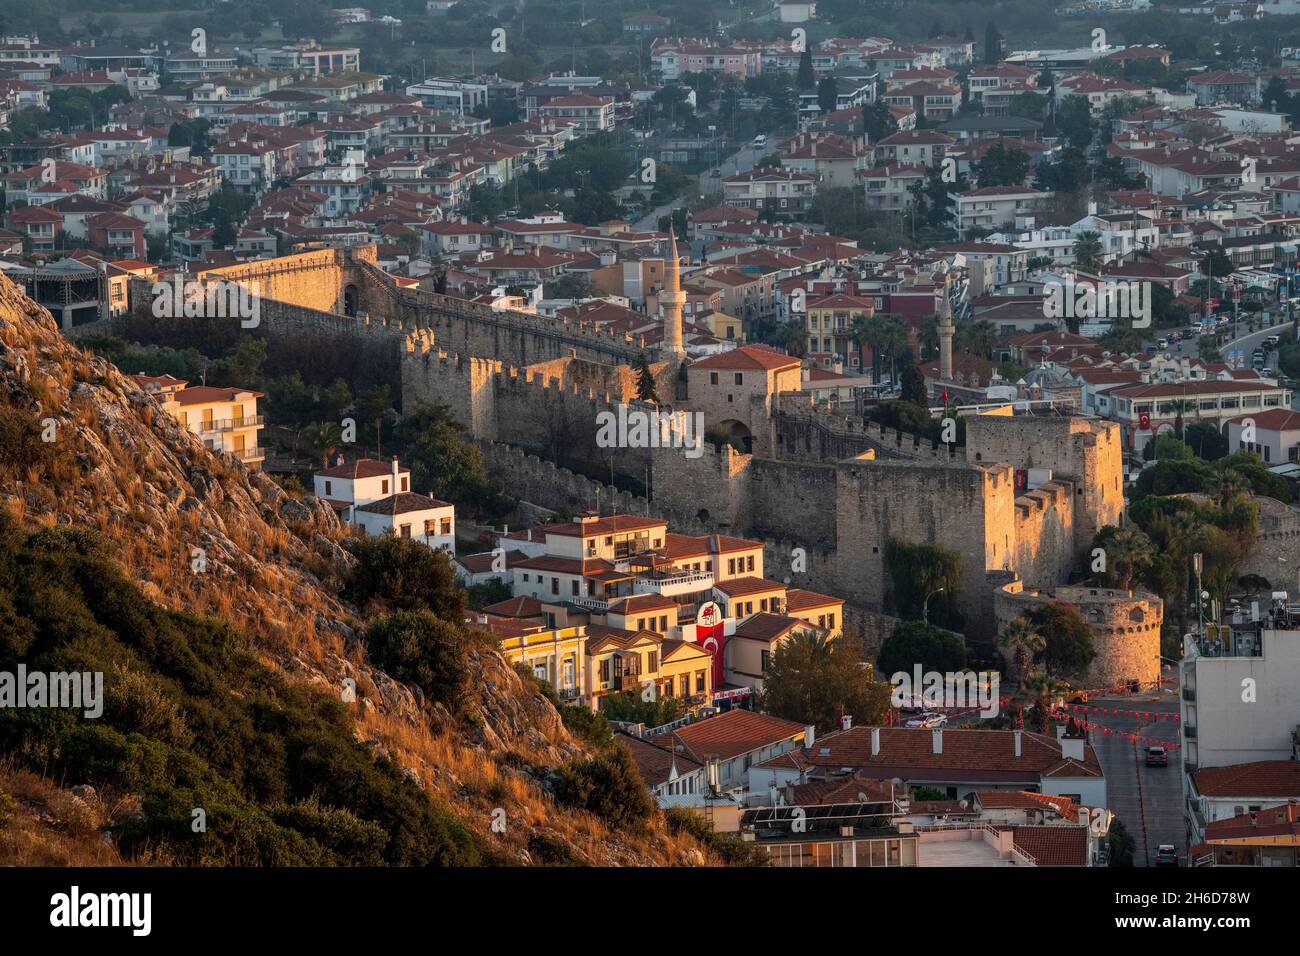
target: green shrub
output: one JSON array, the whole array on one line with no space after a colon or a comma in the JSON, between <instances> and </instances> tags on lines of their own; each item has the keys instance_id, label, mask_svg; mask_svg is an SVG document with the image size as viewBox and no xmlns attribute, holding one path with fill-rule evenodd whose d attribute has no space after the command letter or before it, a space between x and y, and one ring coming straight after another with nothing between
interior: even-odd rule
<instances>
[{"instance_id":1,"label":"green shrub","mask_svg":"<svg viewBox=\"0 0 1300 956\"><path fill-rule=\"evenodd\" d=\"M418 685L431 700L447 705L453 712L460 712L469 695L468 654L475 639L463 625L444 620L426 610L407 611L376 619L365 632L365 642L371 659L393 678Z\"/></svg>"},{"instance_id":2,"label":"green shrub","mask_svg":"<svg viewBox=\"0 0 1300 956\"><path fill-rule=\"evenodd\" d=\"M374 757L354 739L353 723L343 703L302 685L291 685L260 661L241 636L220 621L167 611L146 599L107 556L107 546L92 534L59 527L29 535L0 513L0 669L13 670L20 658L31 671L103 671L105 711L97 720L66 709L0 709L0 749L19 765L61 780L140 796L141 814L116 828L119 846L126 856L149 847L186 865L476 865L500 859L393 764ZM203 810L207 828L196 832L194 810Z\"/></svg>"},{"instance_id":3,"label":"green shrub","mask_svg":"<svg viewBox=\"0 0 1300 956\"><path fill-rule=\"evenodd\" d=\"M349 548L357 560L346 584L345 597L363 607L373 604L390 611L428 610L447 621L463 623L466 607L466 594L457 584L455 574L445 553L413 540L385 534L354 541Z\"/></svg>"},{"instance_id":4,"label":"green shrub","mask_svg":"<svg viewBox=\"0 0 1300 956\"><path fill-rule=\"evenodd\" d=\"M614 746L588 760L572 763L563 769L556 797L563 804L586 810L600 817L612 826L634 831L643 829L647 820L656 809L648 788L637 768L629 750L622 746Z\"/></svg>"}]
</instances>

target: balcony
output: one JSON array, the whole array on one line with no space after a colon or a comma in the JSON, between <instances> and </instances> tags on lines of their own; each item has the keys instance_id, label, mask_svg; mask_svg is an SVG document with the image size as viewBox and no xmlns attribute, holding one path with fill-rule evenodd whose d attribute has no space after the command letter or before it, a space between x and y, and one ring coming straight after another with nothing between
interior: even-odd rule
<instances>
[{"instance_id":1,"label":"balcony","mask_svg":"<svg viewBox=\"0 0 1300 956\"><path fill-rule=\"evenodd\" d=\"M651 593L670 597L710 589L714 583L714 575L710 572L683 571L671 573L655 573L636 578L635 593Z\"/></svg>"},{"instance_id":2,"label":"balcony","mask_svg":"<svg viewBox=\"0 0 1300 956\"><path fill-rule=\"evenodd\" d=\"M579 607L597 611L607 611L610 606L610 602L599 598L579 596L575 596L567 599L569 603Z\"/></svg>"},{"instance_id":3,"label":"balcony","mask_svg":"<svg viewBox=\"0 0 1300 956\"><path fill-rule=\"evenodd\" d=\"M245 462L261 461L265 459L265 449L258 447L253 448L235 449L229 449L225 452Z\"/></svg>"},{"instance_id":4,"label":"balcony","mask_svg":"<svg viewBox=\"0 0 1300 956\"><path fill-rule=\"evenodd\" d=\"M1196 692L1194 688L1188 688L1186 687L1182 689L1181 694L1182 700L1186 702L1196 702Z\"/></svg>"},{"instance_id":5,"label":"balcony","mask_svg":"<svg viewBox=\"0 0 1300 956\"><path fill-rule=\"evenodd\" d=\"M263 426L266 418L262 415L206 421L201 423L201 429L204 433L237 430L238 429Z\"/></svg>"},{"instance_id":6,"label":"balcony","mask_svg":"<svg viewBox=\"0 0 1300 956\"><path fill-rule=\"evenodd\" d=\"M1197 729L1196 725L1187 725L1185 724L1183 729L1184 735L1188 739L1197 739Z\"/></svg>"}]
</instances>

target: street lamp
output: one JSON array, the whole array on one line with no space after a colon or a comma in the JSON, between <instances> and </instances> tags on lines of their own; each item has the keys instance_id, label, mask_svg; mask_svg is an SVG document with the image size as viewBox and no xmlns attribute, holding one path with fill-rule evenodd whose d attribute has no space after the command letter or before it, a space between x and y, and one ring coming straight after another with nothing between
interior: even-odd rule
<instances>
[{"instance_id":1,"label":"street lamp","mask_svg":"<svg viewBox=\"0 0 1300 956\"><path fill-rule=\"evenodd\" d=\"M934 595L945 591L946 587L940 587L927 594L923 604L923 619L928 625L928 606L930 598Z\"/></svg>"}]
</instances>

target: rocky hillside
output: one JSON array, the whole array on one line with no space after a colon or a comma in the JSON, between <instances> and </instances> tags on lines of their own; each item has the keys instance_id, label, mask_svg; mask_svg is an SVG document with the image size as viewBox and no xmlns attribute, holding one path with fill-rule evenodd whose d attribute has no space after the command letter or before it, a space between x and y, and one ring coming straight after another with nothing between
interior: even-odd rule
<instances>
[{"instance_id":1,"label":"rocky hillside","mask_svg":"<svg viewBox=\"0 0 1300 956\"><path fill-rule=\"evenodd\" d=\"M97 531L110 543L111 557L146 598L167 609L217 617L248 638L258 658L294 685L313 686L338 700L347 677L356 682L356 701L347 705L355 737L376 756L385 754L500 858L526 863L563 861L603 865L675 865L711 862L715 858L684 834L671 834L660 816L641 834L611 828L589 813L563 808L551 798L556 769L586 753L567 732L555 708L492 650L475 650L470 661L476 720L469 724L426 702L420 690L395 681L368 662L358 634L367 623L338 596L353 557L340 545L348 536L329 507L311 496L293 498L267 477L208 450L112 365L69 344L48 314L0 275L0 507L24 529L61 525ZM42 814L25 807L27 844ZM493 810L505 810L505 833L492 831ZM100 859L104 854L80 854L76 859ZM61 780L69 788L83 781Z\"/></svg>"}]
</instances>

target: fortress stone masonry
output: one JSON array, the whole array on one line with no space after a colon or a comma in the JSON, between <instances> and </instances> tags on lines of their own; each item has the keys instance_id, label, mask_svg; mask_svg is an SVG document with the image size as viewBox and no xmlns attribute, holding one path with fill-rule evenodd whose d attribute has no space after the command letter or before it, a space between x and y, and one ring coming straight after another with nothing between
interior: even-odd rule
<instances>
[{"instance_id":1,"label":"fortress stone masonry","mask_svg":"<svg viewBox=\"0 0 1300 956\"><path fill-rule=\"evenodd\" d=\"M1088 625L1093 637L1095 655L1086 678L1086 688L1121 687L1133 679L1149 686L1160 679L1160 636L1163 619L1163 602L1158 596L1146 592L1078 586L1037 589L1027 588L1018 580L996 590L994 602L995 615L1000 630L1023 613L1056 601L1075 607Z\"/></svg>"},{"instance_id":2,"label":"fortress stone masonry","mask_svg":"<svg viewBox=\"0 0 1300 956\"><path fill-rule=\"evenodd\" d=\"M508 490L543 508L634 511L660 516L693 533L720 531L780 542L779 548L817 557L792 575L800 586L840 595L863 613L880 614L893 605L882 554L891 536L954 549L962 555L965 579L961 602L968 638L990 642L996 634L995 591L1012 582L1033 589L1058 588L1083 569L1082 560L1097 528L1120 522L1123 507L1121 434L1115 423L1077 417L979 414L966 419L965 446L943 445L837 413L799 392L798 363L750 345L713 357L698 368L668 334L668 344L649 352L641 342L578 322L494 309L401 285L375 265L372 247L312 252L205 272L202 277L257 283L263 296L263 335L312 335L354 351L363 345L391 380L403 411L422 401L444 404L488 450L488 465ZM693 458L678 448L601 448L596 440L599 413L637 404L635 362L647 355L658 395L675 409L700 414L710 434L727 434L729 444L699 448ZM1017 494L1016 474L1032 468L1051 470L1049 482Z\"/></svg>"}]
</instances>

